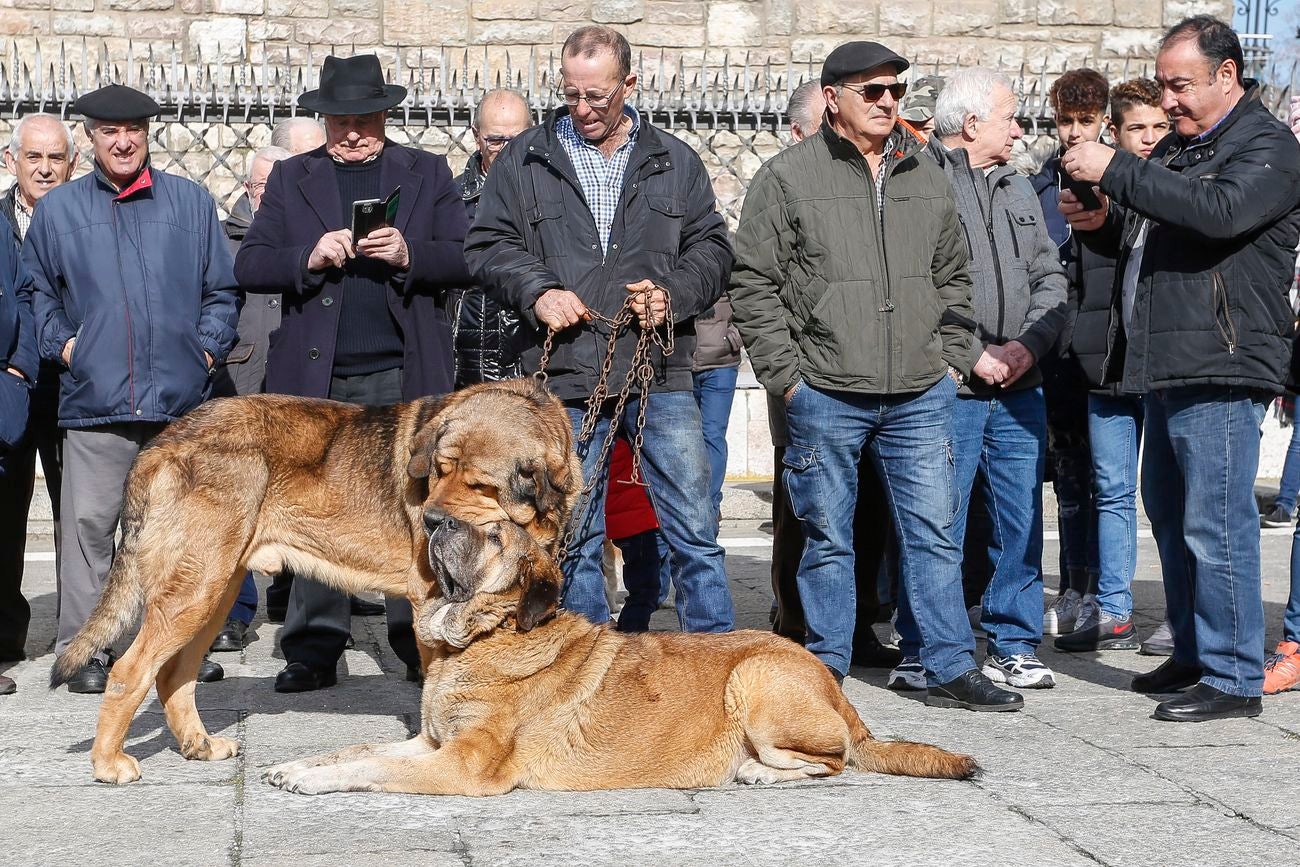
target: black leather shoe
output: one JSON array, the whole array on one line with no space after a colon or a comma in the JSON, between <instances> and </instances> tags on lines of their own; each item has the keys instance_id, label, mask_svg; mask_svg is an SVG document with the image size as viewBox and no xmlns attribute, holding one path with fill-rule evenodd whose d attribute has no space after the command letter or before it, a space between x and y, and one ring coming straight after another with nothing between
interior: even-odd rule
<instances>
[{"instance_id":1,"label":"black leather shoe","mask_svg":"<svg viewBox=\"0 0 1300 867\"><path fill-rule=\"evenodd\" d=\"M201 662L196 675L196 682L203 683L209 683L221 681L224 677L224 670L222 666L205 656Z\"/></svg>"},{"instance_id":2,"label":"black leather shoe","mask_svg":"<svg viewBox=\"0 0 1300 867\"><path fill-rule=\"evenodd\" d=\"M386 612L386 606L381 603L377 603L368 601L352 595L350 602L351 606L351 612L352 616L371 617L383 616Z\"/></svg>"},{"instance_id":3,"label":"black leather shoe","mask_svg":"<svg viewBox=\"0 0 1300 867\"><path fill-rule=\"evenodd\" d=\"M274 688L276 692L291 693L313 691L334 686L338 682L335 669L314 669L303 663L290 663L276 676Z\"/></svg>"},{"instance_id":4,"label":"black leather shoe","mask_svg":"<svg viewBox=\"0 0 1300 867\"><path fill-rule=\"evenodd\" d=\"M108 677L108 671L104 664L97 659L92 659L80 672L67 682L67 688L70 693L85 694L102 694L105 690Z\"/></svg>"},{"instance_id":5,"label":"black leather shoe","mask_svg":"<svg viewBox=\"0 0 1300 867\"><path fill-rule=\"evenodd\" d=\"M222 629L215 637L210 648L210 652L239 652L244 649L246 633L248 628L247 624L235 618L229 618Z\"/></svg>"},{"instance_id":6,"label":"black leather shoe","mask_svg":"<svg viewBox=\"0 0 1300 867\"><path fill-rule=\"evenodd\" d=\"M929 689L925 702L930 707L962 708L982 712L1005 712L1022 710L1023 698L1018 694L999 688L977 669L970 669L956 679Z\"/></svg>"},{"instance_id":7,"label":"black leather shoe","mask_svg":"<svg viewBox=\"0 0 1300 867\"><path fill-rule=\"evenodd\" d=\"M0 695L8 695L16 692L16 683L13 679L6 676L0 675Z\"/></svg>"},{"instance_id":8,"label":"black leather shoe","mask_svg":"<svg viewBox=\"0 0 1300 867\"><path fill-rule=\"evenodd\" d=\"M1207 684L1198 683L1180 696L1158 704L1151 716L1158 720L1177 722L1199 722L1220 719L1250 717L1258 716L1262 711L1262 698L1258 696L1250 697L1235 696L1221 691Z\"/></svg>"},{"instance_id":9,"label":"black leather shoe","mask_svg":"<svg viewBox=\"0 0 1300 867\"><path fill-rule=\"evenodd\" d=\"M870 668L894 668L903 660L901 651L883 645L873 631L868 629L862 638L855 638L851 661L852 665Z\"/></svg>"},{"instance_id":10,"label":"black leather shoe","mask_svg":"<svg viewBox=\"0 0 1300 867\"><path fill-rule=\"evenodd\" d=\"M280 624L284 623L287 612L287 607L278 607L268 605L266 609L266 614L268 622Z\"/></svg>"},{"instance_id":11,"label":"black leather shoe","mask_svg":"<svg viewBox=\"0 0 1300 867\"><path fill-rule=\"evenodd\" d=\"M839 672L827 664L826 668L835 680L838 685L842 687L845 675Z\"/></svg>"},{"instance_id":12,"label":"black leather shoe","mask_svg":"<svg viewBox=\"0 0 1300 867\"><path fill-rule=\"evenodd\" d=\"M1185 664L1170 658L1150 673L1134 677L1131 687L1135 692L1152 694L1176 692L1199 683L1203 670L1198 666Z\"/></svg>"}]
</instances>

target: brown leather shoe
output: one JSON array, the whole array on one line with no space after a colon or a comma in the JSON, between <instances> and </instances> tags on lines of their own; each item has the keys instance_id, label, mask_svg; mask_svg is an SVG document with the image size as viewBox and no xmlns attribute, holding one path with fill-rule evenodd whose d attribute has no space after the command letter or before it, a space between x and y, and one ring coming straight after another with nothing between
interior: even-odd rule
<instances>
[{"instance_id":1,"label":"brown leather shoe","mask_svg":"<svg viewBox=\"0 0 1300 867\"><path fill-rule=\"evenodd\" d=\"M0 695L8 695L16 692L16 683L13 679L6 676L0 675Z\"/></svg>"}]
</instances>

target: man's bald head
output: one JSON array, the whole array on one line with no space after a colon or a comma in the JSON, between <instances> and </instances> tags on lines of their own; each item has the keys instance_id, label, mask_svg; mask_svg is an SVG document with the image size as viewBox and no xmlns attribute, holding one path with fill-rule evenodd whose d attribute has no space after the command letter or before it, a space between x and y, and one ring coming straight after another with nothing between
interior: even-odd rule
<instances>
[{"instance_id":1,"label":"man's bald head","mask_svg":"<svg viewBox=\"0 0 1300 867\"><path fill-rule=\"evenodd\" d=\"M532 125L532 117L526 100L520 93L508 89L498 89L487 92L479 103L475 113L475 119L472 130L481 160L482 170L485 174L508 142Z\"/></svg>"},{"instance_id":2,"label":"man's bald head","mask_svg":"<svg viewBox=\"0 0 1300 867\"><path fill-rule=\"evenodd\" d=\"M270 145L285 149L295 156L319 148L325 141L325 131L321 123L313 118L303 117L293 117L281 121L273 127Z\"/></svg>"}]
</instances>

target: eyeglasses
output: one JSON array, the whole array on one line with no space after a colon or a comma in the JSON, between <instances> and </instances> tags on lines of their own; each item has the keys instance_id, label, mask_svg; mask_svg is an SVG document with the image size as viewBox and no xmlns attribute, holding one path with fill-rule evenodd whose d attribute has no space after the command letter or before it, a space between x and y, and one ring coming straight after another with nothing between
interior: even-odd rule
<instances>
[{"instance_id":1,"label":"eyeglasses","mask_svg":"<svg viewBox=\"0 0 1300 867\"><path fill-rule=\"evenodd\" d=\"M558 97L563 100L565 104L571 108L576 107L580 102L585 101L589 108L596 109L607 108L616 94L625 87L625 82L621 82L607 94L600 96L583 95L575 91L557 90Z\"/></svg>"},{"instance_id":2,"label":"eyeglasses","mask_svg":"<svg viewBox=\"0 0 1300 867\"><path fill-rule=\"evenodd\" d=\"M907 82L898 82L891 84L880 84L876 83L859 85L845 84L839 86L857 93L867 102L877 102L887 90L895 101L900 101L906 94L908 87Z\"/></svg>"},{"instance_id":3,"label":"eyeglasses","mask_svg":"<svg viewBox=\"0 0 1300 867\"><path fill-rule=\"evenodd\" d=\"M504 148L513 138L513 136L497 135L490 135L481 137L487 149L495 151Z\"/></svg>"}]
</instances>

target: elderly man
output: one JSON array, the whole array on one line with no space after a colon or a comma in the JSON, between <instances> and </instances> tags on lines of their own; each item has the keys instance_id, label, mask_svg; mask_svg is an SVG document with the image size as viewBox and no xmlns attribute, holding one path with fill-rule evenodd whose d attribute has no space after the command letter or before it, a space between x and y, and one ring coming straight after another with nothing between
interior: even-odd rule
<instances>
[{"instance_id":1,"label":"elderly man","mask_svg":"<svg viewBox=\"0 0 1300 867\"><path fill-rule=\"evenodd\" d=\"M469 281L463 259L466 213L445 158L389 142L384 135L386 112L405 98L406 88L386 83L376 55L325 59L319 89L300 95L298 105L325 116L325 147L275 164L257 214L235 260L240 287L251 293L283 293L282 322L267 360L266 391L366 404L387 404L450 391L452 387L451 333L440 303L443 288ZM312 581L294 581L280 644L287 663L274 682L277 692L302 692L335 685L337 663L351 635L349 596ZM411 609L406 599L388 599L388 641L407 668L407 678L418 682L423 674L411 625ZM356 239L349 225L354 202L386 199L396 193L400 200L393 222Z\"/></svg>"},{"instance_id":2,"label":"elderly man","mask_svg":"<svg viewBox=\"0 0 1300 867\"><path fill-rule=\"evenodd\" d=\"M61 539L59 534L62 436L57 416L59 365L45 361L32 376L26 438L4 458L4 472L0 472L0 662L23 660L31 609L21 591L28 515L34 489L36 460L39 453L53 515L56 553ZM11 235L0 243L15 245L15 256L29 227L36 204L49 190L71 179L78 158L70 129L52 114L34 114L23 117L14 127L4 157L5 167L17 179L0 201L0 214L7 220Z\"/></svg>"},{"instance_id":3,"label":"elderly man","mask_svg":"<svg viewBox=\"0 0 1300 867\"><path fill-rule=\"evenodd\" d=\"M600 375L610 337L603 318L617 315L629 300L637 322L617 338L608 381L614 394L626 380L639 329L662 329L671 300L677 349L670 357L652 348L654 378L644 412L642 470L675 566L679 622L685 631L718 632L733 629L734 611L717 536L720 522L709 496L710 468L691 376L695 316L709 309L722 294L733 257L704 165L688 146L655 127L626 101L637 85L627 39L609 27L591 26L578 29L565 40L561 57L563 107L540 126L522 134L500 156L488 178L465 250L469 264L484 287L538 329L525 366L536 369L548 328L555 336L548 371L550 386L567 405L576 435L581 429L584 406ZM627 434L642 408L635 394L618 420L603 406L592 437L577 444L585 478L600 478L575 520L579 529L565 564L564 606L599 624L610 618L601 565L607 466L599 465L610 424L620 424Z\"/></svg>"},{"instance_id":4,"label":"elderly man","mask_svg":"<svg viewBox=\"0 0 1300 867\"><path fill-rule=\"evenodd\" d=\"M1016 117L1017 99L1007 78L990 70L969 69L950 76L935 105L935 132L926 148L951 181L970 252L976 341L963 365L976 375L962 385L954 408L953 439L957 501L953 530L958 545L963 545L972 489L977 483L992 524L986 550L991 574L982 599L981 626L987 635L988 656L982 672L994 682L1027 688L1051 688L1055 683L1052 672L1035 655L1042 638L1043 601L1041 492L1046 448L1046 414L1037 360L1050 353L1065 322L1067 281L1033 187L1006 164L1020 131ZM922 638L910 613L915 599L904 592L898 624L905 666L921 667L919 649Z\"/></svg>"},{"instance_id":5,"label":"elderly man","mask_svg":"<svg viewBox=\"0 0 1300 867\"><path fill-rule=\"evenodd\" d=\"M909 62L877 42L850 42L836 48L826 59L820 79L828 109L820 132L777 155L758 171L748 191L737 236L737 260L730 284L736 318L758 378L771 394L785 398L790 440L784 456L785 485L807 539L797 578L807 629L807 646L841 681L849 666L855 621L853 510L858 493L858 465L865 446L882 480L899 539L901 578L926 641L919 650L930 680L929 705L987 710L1017 710L1023 699L994 686L975 666L973 638L962 603L959 547L953 536L952 410L957 386L949 370L969 371L973 328L965 243L947 179L933 162L921 154L922 144L897 122L898 103L907 88L898 78Z\"/></svg>"},{"instance_id":6,"label":"elderly man","mask_svg":"<svg viewBox=\"0 0 1300 867\"><path fill-rule=\"evenodd\" d=\"M858 492L853 515L854 566L857 604L851 659L852 665L891 668L901 662L901 653L880 643L873 626L880 611L879 582L891 529L884 493L868 454L859 459ZM771 616L773 631L801 644L806 642L806 627L796 579L805 543L802 527L792 509L781 471L788 442L784 399L780 396L768 394L768 422L774 449L774 472L772 505L773 541L771 574L774 602ZM826 105L820 81L815 79L801 84L792 92L786 109L793 144L819 131Z\"/></svg>"},{"instance_id":7,"label":"elderly man","mask_svg":"<svg viewBox=\"0 0 1300 867\"><path fill-rule=\"evenodd\" d=\"M1259 83L1242 78L1243 55L1239 40L1226 22L1198 15L1171 27L1159 45L1155 74L1177 134L1165 137L1148 159L1094 142L1078 143L1064 154L1061 167L1076 180L1096 184L1109 199L1090 212L1065 191L1060 207L1077 231L1089 232L1119 259L1104 382L1121 381L1125 392L1144 394L1145 434L1142 475L1143 498L1160 554L1169 619L1174 633L1174 655L1153 672L1133 678L1133 690L1146 693L1187 692L1155 707L1156 719L1185 722L1260 714L1264 639L1258 514L1253 493L1259 453L1259 425L1270 397L1283 389L1292 352L1293 316L1287 299L1300 232L1300 147L1291 132L1261 103Z\"/></svg>"},{"instance_id":8,"label":"elderly man","mask_svg":"<svg viewBox=\"0 0 1300 867\"><path fill-rule=\"evenodd\" d=\"M457 388L480 382L498 380L521 375L520 359L523 324L517 311L503 306L478 286L454 291L453 320L455 355L455 384ZM474 218L488 171L509 142L533 124L531 114L525 98L514 90L498 89L487 92L478 104L471 129L477 148L457 180L471 223Z\"/></svg>"},{"instance_id":9,"label":"elderly man","mask_svg":"<svg viewBox=\"0 0 1300 867\"><path fill-rule=\"evenodd\" d=\"M81 627L96 602L112 560L125 480L136 455L166 424L198 405L209 394L214 366L235 346L238 300L230 256L211 197L194 182L151 169L148 157L149 120L160 108L148 95L121 85L111 85L81 96L74 109L83 116L94 154L95 171L49 192L35 211L22 252L34 285L33 307L40 351L45 360L63 363L58 421L65 430L61 520L63 540L58 559L59 605L56 654L61 653ZM107 679L107 648L67 684L70 692L102 693ZM220 679L220 667L206 661L199 679Z\"/></svg>"}]
</instances>

